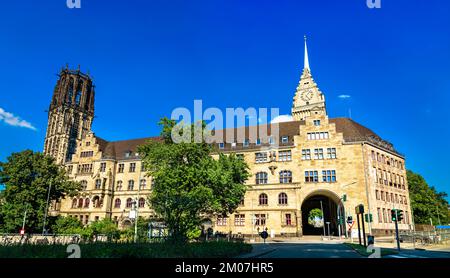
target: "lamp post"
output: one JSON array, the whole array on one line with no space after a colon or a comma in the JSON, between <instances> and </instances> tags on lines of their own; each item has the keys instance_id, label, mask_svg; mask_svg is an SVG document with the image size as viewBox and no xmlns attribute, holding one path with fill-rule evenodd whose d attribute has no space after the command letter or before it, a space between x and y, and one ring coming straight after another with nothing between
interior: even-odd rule
<instances>
[{"instance_id":1,"label":"lamp post","mask_svg":"<svg viewBox=\"0 0 450 278\"><path fill-rule=\"evenodd\" d=\"M142 169L142 159L141 161L141 166L139 174L138 189L138 193L136 201L135 212L135 218L134 237L134 243L137 243L138 231L138 224L139 206L140 193L141 187Z\"/></svg>"},{"instance_id":2,"label":"lamp post","mask_svg":"<svg viewBox=\"0 0 450 278\"><path fill-rule=\"evenodd\" d=\"M43 226L42 235L45 235L46 233L46 222L48 211L49 201L50 197L50 193L52 184L52 180L50 179L48 188L46 205L44 215Z\"/></svg>"}]
</instances>

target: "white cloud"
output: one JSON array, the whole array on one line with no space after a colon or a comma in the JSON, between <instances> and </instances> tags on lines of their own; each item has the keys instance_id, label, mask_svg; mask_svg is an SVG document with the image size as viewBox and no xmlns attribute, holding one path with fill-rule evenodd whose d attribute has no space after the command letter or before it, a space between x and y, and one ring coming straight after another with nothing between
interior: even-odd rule
<instances>
[{"instance_id":1,"label":"white cloud","mask_svg":"<svg viewBox=\"0 0 450 278\"><path fill-rule=\"evenodd\" d=\"M276 117L271 121L271 123L275 123L288 122L293 121L293 120L292 116L288 115L280 115Z\"/></svg>"},{"instance_id":2,"label":"white cloud","mask_svg":"<svg viewBox=\"0 0 450 278\"><path fill-rule=\"evenodd\" d=\"M342 99L346 99L351 98L351 95L343 94L341 95L339 95L338 98Z\"/></svg>"},{"instance_id":3,"label":"white cloud","mask_svg":"<svg viewBox=\"0 0 450 278\"><path fill-rule=\"evenodd\" d=\"M2 121L11 126L27 128L32 130L36 130L36 128L30 123L24 120L20 119L20 117L16 116L13 114L9 112L6 112L4 109L0 108L0 122Z\"/></svg>"}]
</instances>

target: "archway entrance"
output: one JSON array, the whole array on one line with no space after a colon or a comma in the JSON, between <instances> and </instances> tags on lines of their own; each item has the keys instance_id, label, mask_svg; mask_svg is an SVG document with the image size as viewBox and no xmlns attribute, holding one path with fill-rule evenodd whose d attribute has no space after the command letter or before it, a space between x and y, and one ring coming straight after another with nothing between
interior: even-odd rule
<instances>
[{"instance_id":1,"label":"archway entrance","mask_svg":"<svg viewBox=\"0 0 450 278\"><path fill-rule=\"evenodd\" d=\"M302 215L302 229L303 235L325 235L338 236L339 234L338 213L341 218L344 214L339 198L333 193L320 191L310 195L303 201L301 209ZM327 222L329 222L329 228L327 223Z\"/></svg>"}]
</instances>

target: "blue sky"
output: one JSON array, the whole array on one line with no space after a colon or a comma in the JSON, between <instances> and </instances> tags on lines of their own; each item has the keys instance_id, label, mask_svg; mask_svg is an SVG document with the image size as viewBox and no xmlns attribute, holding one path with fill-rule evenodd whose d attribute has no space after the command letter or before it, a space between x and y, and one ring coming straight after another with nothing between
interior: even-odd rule
<instances>
[{"instance_id":1,"label":"blue sky","mask_svg":"<svg viewBox=\"0 0 450 278\"><path fill-rule=\"evenodd\" d=\"M382 9L367 9L366 0L335 1L203 0L81 0L82 9L67 9L65 0L2 1L0 12L0 114L10 113L0 121L0 161L4 161L10 153L25 149L42 150L46 127L48 106L59 69L68 62L72 68L80 64L83 71L91 71L96 85L96 116L93 128L97 135L109 140L117 140L150 136L159 134L157 122L160 117L168 116L175 107L193 108L193 99L202 99L204 107L279 107L282 114L288 114L303 65L303 35L307 34L312 73L326 97L329 117L347 116L350 108L353 119L367 126L392 143L407 157L407 167L424 175L428 182L440 190L449 192L450 187L445 174L449 169L450 135L448 105L450 101L450 2L446 0L414 1L408 0L382 1ZM338 98L343 94L352 96L346 99Z\"/></svg>"}]
</instances>

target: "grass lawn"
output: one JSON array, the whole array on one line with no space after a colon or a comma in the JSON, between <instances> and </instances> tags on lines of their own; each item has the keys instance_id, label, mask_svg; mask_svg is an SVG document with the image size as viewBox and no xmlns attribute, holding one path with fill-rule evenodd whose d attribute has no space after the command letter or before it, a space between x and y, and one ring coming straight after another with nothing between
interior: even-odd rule
<instances>
[{"instance_id":1,"label":"grass lawn","mask_svg":"<svg viewBox=\"0 0 450 278\"><path fill-rule=\"evenodd\" d=\"M183 244L163 243L102 243L80 244L81 258L221 258L234 257L241 254L251 252L252 248L251 244L219 241L220 242L192 243ZM67 253L66 251L67 245L12 245L8 246L0 246L0 258L66 258L73 252Z\"/></svg>"},{"instance_id":2,"label":"grass lawn","mask_svg":"<svg viewBox=\"0 0 450 278\"><path fill-rule=\"evenodd\" d=\"M370 255L374 253L372 253L366 252L367 248L361 245L353 243L344 243L345 245L350 247L360 254L360 255L368 257ZM381 255L382 257L388 255L398 254L398 252L391 249L383 248L381 248Z\"/></svg>"}]
</instances>

